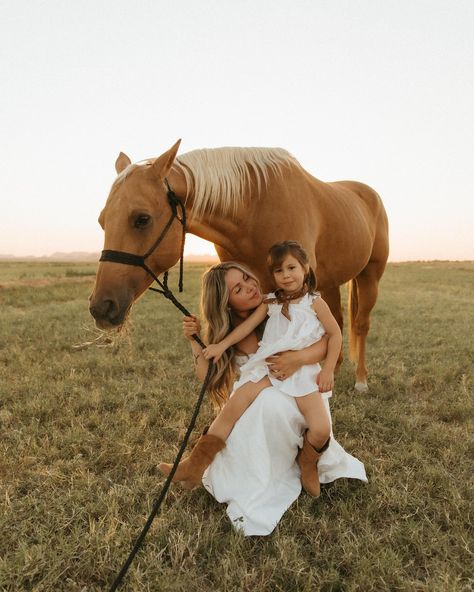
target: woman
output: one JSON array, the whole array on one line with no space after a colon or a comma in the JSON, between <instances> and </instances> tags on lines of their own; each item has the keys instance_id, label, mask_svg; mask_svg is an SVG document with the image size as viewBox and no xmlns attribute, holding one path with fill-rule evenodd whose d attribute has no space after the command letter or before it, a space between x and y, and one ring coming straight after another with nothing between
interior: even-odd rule
<instances>
[{"instance_id":1,"label":"woman","mask_svg":"<svg viewBox=\"0 0 474 592\"><path fill-rule=\"evenodd\" d=\"M274 387L269 387L261 392L257 398L238 421L223 447L210 443L212 462L205 472L202 481L205 487L218 501L228 503L227 512L235 527L242 530L245 535L266 535L271 533L288 507L295 501L301 492L300 473L295 461L306 425L293 397L286 395ZM238 263L226 262L213 266L203 276L201 307L207 326L204 342L215 343L223 339L230 330L244 320L264 300L258 281L248 269ZM257 330L226 352L217 363L214 377L209 390L212 399L218 407L222 406L231 390L238 369L257 349L259 337ZM348 455L332 436L328 448L322 453L318 466L319 481L326 484L340 477L351 477L367 481L363 463ZM304 350L282 352L266 360L275 376L287 378L303 365L316 363L325 358L327 342L323 339ZM201 331L197 317L186 317L183 322L184 333L189 340L194 357L197 377L202 381L206 375L207 364L200 347L190 336ZM168 473L171 465L160 464L162 471ZM186 478L181 479L179 469L174 480L182 480L186 486ZM329 404L326 399L325 406L330 418Z\"/></svg>"}]
</instances>

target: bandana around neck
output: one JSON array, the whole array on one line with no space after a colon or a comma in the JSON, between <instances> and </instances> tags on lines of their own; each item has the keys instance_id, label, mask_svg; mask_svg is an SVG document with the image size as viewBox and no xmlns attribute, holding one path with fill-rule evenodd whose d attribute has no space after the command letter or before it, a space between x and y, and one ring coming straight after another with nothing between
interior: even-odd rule
<instances>
[{"instance_id":1,"label":"bandana around neck","mask_svg":"<svg viewBox=\"0 0 474 592\"><path fill-rule=\"evenodd\" d=\"M285 294L283 290L279 289L275 291L275 298L266 298L264 301L265 304L282 304L281 312L288 320L292 320L289 313L289 305L293 299L294 300L301 298L308 293L308 289L305 283L302 288L295 292L289 294Z\"/></svg>"}]
</instances>

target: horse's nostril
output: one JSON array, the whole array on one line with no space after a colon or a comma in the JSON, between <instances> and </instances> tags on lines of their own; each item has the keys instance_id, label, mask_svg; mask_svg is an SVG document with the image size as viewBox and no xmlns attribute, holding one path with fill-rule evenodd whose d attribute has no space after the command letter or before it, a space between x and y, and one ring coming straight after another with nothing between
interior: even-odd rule
<instances>
[{"instance_id":1,"label":"horse's nostril","mask_svg":"<svg viewBox=\"0 0 474 592\"><path fill-rule=\"evenodd\" d=\"M109 318L114 317L116 314L117 310L117 306L115 302L111 300L106 300L104 304L105 308L105 315Z\"/></svg>"},{"instance_id":2,"label":"horse's nostril","mask_svg":"<svg viewBox=\"0 0 474 592\"><path fill-rule=\"evenodd\" d=\"M105 319L110 320L116 317L118 309L117 304L112 300L108 299L94 305L90 307L90 312L92 316L96 319Z\"/></svg>"}]
</instances>

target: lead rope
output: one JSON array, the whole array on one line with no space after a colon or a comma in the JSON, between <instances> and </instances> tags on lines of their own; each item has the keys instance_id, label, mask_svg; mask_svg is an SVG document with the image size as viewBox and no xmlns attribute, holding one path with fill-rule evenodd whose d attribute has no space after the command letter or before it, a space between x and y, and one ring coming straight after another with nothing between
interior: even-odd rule
<instances>
[{"instance_id":1,"label":"lead rope","mask_svg":"<svg viewBox=\"0 0 474 592\"><path fill-rule=\"evenodd\" d=\"M169 219L156 241L144 255L137 255L132 253L110 250L103 250L100 261L107 261L141 267L156 281L160 288L150 288L150 290L160 293L169 300L186 316L190 316L190 312L178 301L168 286L168 271L163 274L163 284L145 261L159 245L169 230L176 217L182 226L182 236L180 254L179 281L179 291L183 292L183 265L186 230L186 212L184 204L176 196L167 179L163 179L167 187L167 197L172 211ZM209 384L214 368L213 360L209 360L207 372L195 405L192 417L171 470L162 488L160 495L154 501L152 510L128 557L110 588L110 592L117 590L124 578L135 556L139 550L153 522L161 507L183 454L186 448L200 410L204 396ZM204 349L205 345L196 334L191 337ZM180 218L177 212L178 207L182 213Z\"/></svg>"},{"instance_id":2,"label":"lead rope","mask_svg":"<svg viewBox=\"0 0 474 592\"><path fill-rule=\"evenodd\" d=\"M181 211L181 219L176 215L182 226L182 235L180 256L179 279L178 286L179 292L183 292L183 279L184 275L183 266L184 256L184 252L186 233L186 212L185 207L182 201L177 198L174 192L169 183L168 178L167 180L166 176L164 180L167 187L168 193L168 199L173 201L175 205L174 206L178 205Z\"/></svg>"},{"instance_id":3,"label":"lead rope","mask_svg":"<svg viewBox=\"0 0 474 592\"><path fill-rule=\"evenodd\" d=\"M187 446L188 441L194 427L206 391L212 374L214 364L210 359L206 376L197 400L189 426L182 442L171 471L166 480L159 496L154 502L152 510L128 557L110 588L110 592L115 592L122 582L135 556L139 550L155 518L159 511L168 491L173 477L177 469L182 456ZM203 346L202 342L197 335L193 335L193 339Z\"/></svg>"},{"instance_id":4,"label":"lead rope","mask_svg":"<svg viewBox=\"0 0 474 592\"><path fill-rule=\"evenodd\" d=\"M135 556L139 550L155 518L158 513L165 498L177 468L186 448L191 434L193 430L207 389L211 378L214 367L213 361L209 360L207 372L196 402L190 422L171 470L163 486L159 497L154 502L152 510L128 557L110 588L110 592L115 592L122 582ZM169 289L167 284L168 274L165 272L163 284L155 277L162 289L150 288L150 290L163 294L168 299L186 316L190 316L189 311L180 303ZM192 337L203 349L205 345L196 333Z\"/></svg>"},{"instance_id":5,"label":"lead rope","mask_svg":"<svg viewBox=\"0 0 474 592\"><path fill-rule=\"evenodd\" d=\"M134 558L142 545L147 534L156 516L160 510L180 461L186 449L191 434L193 430L206 392L213 372L214 364L212 360L209 360L207 372L196 402L188 428L179 449L171 470L163 486L159 497L155 499L151 512L129 555L115 579L110 588L110 592L115 592L121 584ZM178 301L172 292L168 287L168 272L164 272L163 284L150 268L144 264L146 271L150 273L161 289L149 287L151 290L161 294L168 299L186 316L191 316L189 311ZM183 288L183 267L184 249L186 226L186 215L184 206L180 200L177 200L181 210L181 223L183 228L183 232L181 245L179 279L179 291L182 292ZM192 337L203 349L205 345L196 333ZM169 192L174 195L171 189L167 183Z\"/></svg>"}]
</instances>

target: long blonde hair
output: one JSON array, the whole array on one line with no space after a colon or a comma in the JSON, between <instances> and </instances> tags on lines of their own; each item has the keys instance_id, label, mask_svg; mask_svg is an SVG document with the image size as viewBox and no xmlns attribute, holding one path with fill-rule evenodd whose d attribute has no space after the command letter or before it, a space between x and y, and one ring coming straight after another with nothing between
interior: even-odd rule
<instances>
[{"instance_id":1,"label":"long blonde hair","mask_svg":"<svg viewBox=\"0 0 474 592\"><path fill-rule=\"evenodd\" d=\"M202 278L201 305L201 314L205 322L204 343L217 343L226 337L233 328L232 313L229 303L229 292L225 280L226 272L231 269L236 269L256 280L259 286L259 281L249 269L237 262L224 262L215 265L206 271ZM235 347L231 347L224 353L216 364L215 371L209 386L209 394L215 406L220 409L228 399L231 387L235 379L236 371L235 357L236 353Z\"/></svg>"}]
</instances>

